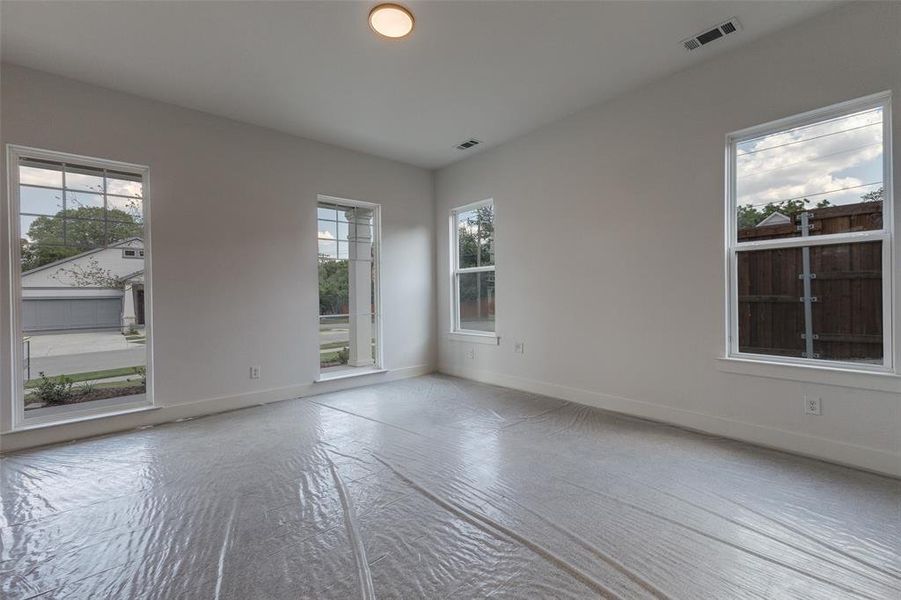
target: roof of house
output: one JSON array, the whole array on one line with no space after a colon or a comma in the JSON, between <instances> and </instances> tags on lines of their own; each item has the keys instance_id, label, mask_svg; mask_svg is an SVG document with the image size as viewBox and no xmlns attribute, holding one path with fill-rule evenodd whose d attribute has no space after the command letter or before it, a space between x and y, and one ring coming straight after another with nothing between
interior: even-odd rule
<instances>
[{"instance_id":1,"label":"roof of house","mask_svg":"<svg viewBox=\"0 0 901 600\"><path fill-rule=\"evenodd\" d=\"M785 215L780 212L776 211L768 216L755 226L757 227L761 227L779 225L783 225L788 224L792 222L791 218Z\"/></svg>"},{"instance_id":2,"label":"roof of house","mask_svg":"<svg viewBox=\"0 0 901 600\"><path fill-rule=\"evenodd\" d=\"M118 242L114 244L90 250L62 259L51 262L31 270L23 272L22 276L28 275L34 273L70 262L102 251L108 249L122 247L134 241L139 241L143 244L143 238L135 236Z\"/></svg>"}]
</instances>

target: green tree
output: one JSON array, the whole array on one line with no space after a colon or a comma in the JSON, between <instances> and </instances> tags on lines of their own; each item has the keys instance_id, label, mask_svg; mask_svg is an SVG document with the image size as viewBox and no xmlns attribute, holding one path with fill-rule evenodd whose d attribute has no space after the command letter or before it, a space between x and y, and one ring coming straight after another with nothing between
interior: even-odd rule
<instances>
[{"instance_id":1,"label":"green tree","mask_svg":"<svg viewBox=\"0 0 901 600\"><path fill-rule=\"evenodd\" d=\"M863 194L860 198L865 202L882 202L884 198L884 187L880 187L879 189Z\"/></svg>"},{"instance_id":2,"label":"green tree","mask_svg":"<svg viewBox=\"0 0 901 600\"><path fill-rule=\"evenodd\" d=\"M460 215L462 219L458 224L458 236L460 256L460 266L465 268L493 264L494 212L493 206L484 206Z\"/></svg>"},{"instance_id":3,"label":"green tree","mask_svg":"<svg viewBox=\"0 0 901 600\"><path fill-rule=\"evenodd\" d=\"M343 310L349 299L348 276L348 260L327 260L324 255L320 254L319 269L319 299L320 315L343 314Z\"/></svg>"},{"instance_id":4,"label":"green tree","mask_svg":"<svg viewBox=\"0 0 901 600\"><path fill-rule=\"evenodd\" d=\"M106 210L101 207L81 207L62 211L52 216L40 216L33 221L27 233L28 239L21 240L22 248L22 271L31 270L52 262L78 254L86 250L102 247L132 237L141 237L143 233L143 225L132 213L117 209Z\"/></svg>"}]
</instances>

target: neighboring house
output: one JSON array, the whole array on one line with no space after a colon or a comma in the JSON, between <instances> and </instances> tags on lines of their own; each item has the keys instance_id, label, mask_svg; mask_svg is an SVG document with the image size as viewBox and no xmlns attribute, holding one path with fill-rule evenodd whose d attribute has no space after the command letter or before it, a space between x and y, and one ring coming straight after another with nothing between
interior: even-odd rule
<instances>
[{"instance_id":1,"label":"neighboring house","mask_svg":"<svg viewBox=\"0 0 901 600\"><path fill-rule=\"evenodd\" d=\"M764 227L790 224L794 221L790 217L777 211L768 216L755 226L758 227Z\"/></svg>"},{"instance_id":2,"label":"neighboring house","mask_svg":"<svg viewBox=\"0 0 901 600\"><path fill-rule=\"evenodd\" d=\"M26 333L117 328L127 329L144 324L144 252L142 238L133 237L110 246L92 250L22 273L22 315L23 329Z\"/></svg>"}]
</instances>

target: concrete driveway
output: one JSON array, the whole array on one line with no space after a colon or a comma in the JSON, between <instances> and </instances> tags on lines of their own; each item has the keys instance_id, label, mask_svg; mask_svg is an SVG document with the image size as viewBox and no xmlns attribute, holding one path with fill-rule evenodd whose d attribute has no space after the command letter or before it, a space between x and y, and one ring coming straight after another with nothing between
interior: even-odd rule
<instances>
[{"instance_id":1,"label":"concrete driveway","mask_svg":"<svg viewBox=\"0 0 901 600\"><path fill-rule=\"evenodd\" d=\"M31 377L36 379L42 370L49 376L102 370L146 364L146 347L142 344L130 342L119 331L98 331L94 332L60 333L36 335L30 335Z\"/></svg>"}]
</instances>

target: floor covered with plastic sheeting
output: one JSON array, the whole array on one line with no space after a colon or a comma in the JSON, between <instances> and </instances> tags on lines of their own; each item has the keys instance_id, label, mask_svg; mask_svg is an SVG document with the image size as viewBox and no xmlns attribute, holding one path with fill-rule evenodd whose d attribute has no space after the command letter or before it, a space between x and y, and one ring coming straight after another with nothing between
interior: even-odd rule
<instances>
[{"instance_id":1,"label":"floor covered with plastic sheeting","mask_svg":"<svg viewBox=\"0 0 901 600\"><path fill-rule=\"evenodd\" d=\"M896 599L901 597L901 563L899 558L901 481L605 412L567 402L443 376L430 376L259 407L11 455L3 458L0 578L2 598L224 598L248 600L299 598L711 598Z\"/></svg>"}]
</instances>

